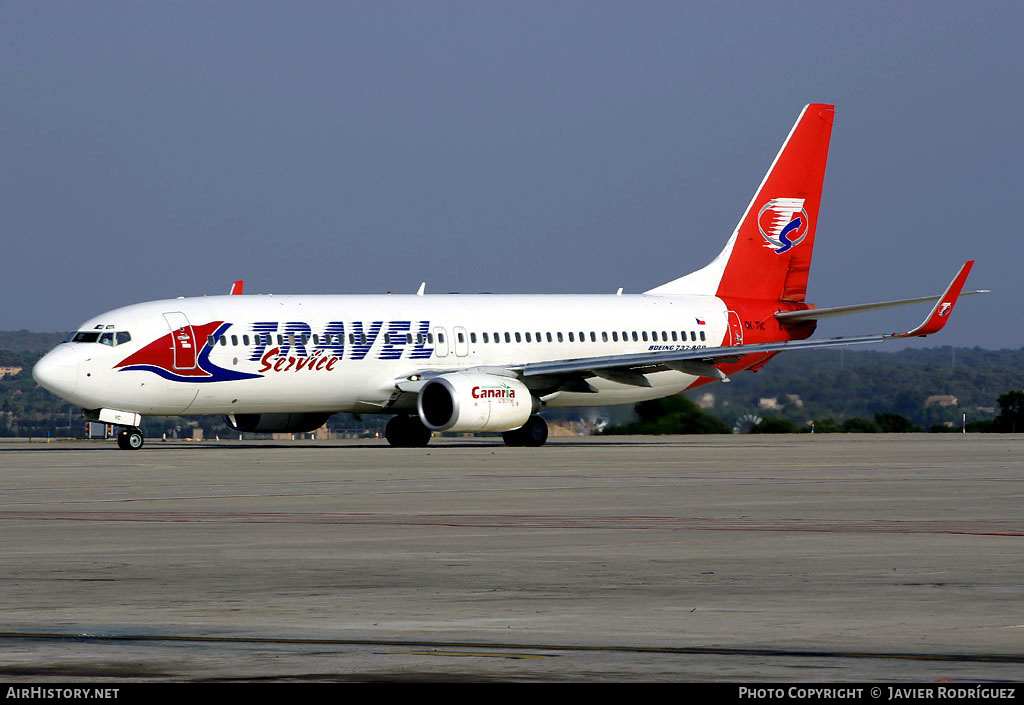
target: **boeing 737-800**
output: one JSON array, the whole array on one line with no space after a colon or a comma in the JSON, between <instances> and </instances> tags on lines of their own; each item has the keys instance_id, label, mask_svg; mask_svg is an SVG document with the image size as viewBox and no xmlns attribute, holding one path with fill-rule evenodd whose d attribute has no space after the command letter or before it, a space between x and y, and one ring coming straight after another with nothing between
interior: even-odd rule
<instances>
[{"instance_id":1,"label":"boeing 737-800","mask_svg":"<svg viewBox=\"0 0 1024 705\"><path fill-rule=\"evenodd\" d=\"M318 428L336 412L391 414L385 437L395 446L425 446L434 432L501 432L507 445L540 446L547 440L547 425L538 412L547 407L577 407L629 403L666 396L758 368L780 351L864 343L934 334L946 324L973 263L967 261L941 296L817 310L805 298L834 112L832 105L812 104L804 108L722 252L707 267L637 295L533 295L423 295L423 287L414 295L334 296L241 295L240 282L231 295L164 300L128 306L93 317L39 361L32 372L38 384L84 409L85 418L122 426L118 445L129 450L142 447L141 416L222 414L237 431L304 432ZM936 303L923 323L905 333L809 340L818 318L934 299Z\"/></svg>"}]
</instances>

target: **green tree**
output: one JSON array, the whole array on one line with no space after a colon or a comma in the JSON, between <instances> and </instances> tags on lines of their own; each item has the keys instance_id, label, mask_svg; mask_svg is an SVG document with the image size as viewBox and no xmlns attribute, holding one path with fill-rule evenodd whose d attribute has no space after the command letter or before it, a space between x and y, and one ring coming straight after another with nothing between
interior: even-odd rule
<instances>
[{"instance_id":1,"label":"green tree","mask_svg":"<svg viewBox=\"0 0 1024 705\"><path fill-rule=\"evenodd\" d=\"M603 435L634 434L689 434L732 433L731 427L719 419L706 413L690 400L680 395L674 395L669 397L643 402L636 405L635 410L638 420L629 424L608 427L603 431Z\"/></svg>"},{"instance_id":2,"label":"green tree","mask_svg":"<svg viewBox=\"0 0 1024 705\"><path fill-rule=\"evenodd\" d=\"M855 417L847 420L843 423L843 431L851 433L876 433L881 432L881 427L873 420L859 417Z\"/></svg>"},{"instance_id":3,"label":"green tree","mask_svg":"<svg viewBox=\"0 0 1024 705\"><path fill-rule=\"evenodd\" d=\"M833 418L829 417L818 420L814 422L814 433L835 433L844 431L843 426Z\"/></svg>"},{"instance_id":4,"label":"green tree","mask_svg":"<svg viewBox=\"0 0 1024 705\"><path fill-rule=\"evenodd\" d=\"M786 419L775 417L766 417L759 423L753 426L751 433L760 434L794 433L798 433L798 428L795 423Z\"/></svg>"},{"instance_id":5,"label":"green tree","mask_svg":"<svg viewBox=\"0 0 1024 705\"><path fill-rule=\"evenodd\" d=\"M875 414L874 418L876 423L882 432L889 433L907 433L917 430L911 420L899 414L886 412Z\"/></svg>"},{"instance_id":6,"label":"green tree","mask_svg":"<svg viewBox=\"0 0 1024 705\"><path fill-rule=\"evenodd\" d=\"M998 432L1024 432L1024 391L1018 390L1013 390L997 397L1001 412L993 425L994 430Z\"/></svg>"}]
</instances>

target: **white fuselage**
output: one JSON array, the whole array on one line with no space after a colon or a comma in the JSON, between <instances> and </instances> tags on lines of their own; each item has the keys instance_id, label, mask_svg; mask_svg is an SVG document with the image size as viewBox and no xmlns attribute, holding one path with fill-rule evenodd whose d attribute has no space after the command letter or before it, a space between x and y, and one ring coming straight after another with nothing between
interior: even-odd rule
<instances>
[{"instance_id":1,"label":"white fuselage","mask_svg":"<svg viewBox=\"0 0 1024 705\"><path fill-rule=\"evenodd\" d=\"M79 330L83 342L63 343L42 360L36 374L42 385L83 408L113 408L148 415L322 412L384 413L402 407L395 383L425 373L663 350L688 350L727 344L728 328L726 305L715 296L600 295L447 295L301 296L248 295L173 299L139 304L110 311L84 323ZM596 393L556 392L543 399L550 406L588 406L635 402L684 390L698 378L681 372L665 371L648 374L649 388L596 377L589 380ZM117 343L116 333L129 333L130 341ZM94 331L102 335L108 344L95 340Z\"/></svg>"}]
</instances>

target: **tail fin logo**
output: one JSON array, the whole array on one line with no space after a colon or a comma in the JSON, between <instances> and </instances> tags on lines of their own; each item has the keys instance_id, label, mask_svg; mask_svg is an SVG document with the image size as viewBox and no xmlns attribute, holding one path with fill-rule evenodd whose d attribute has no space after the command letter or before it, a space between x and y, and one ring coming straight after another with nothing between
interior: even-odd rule
<instances>
[{"instance_id":1,"label":"tail fin logo","mask_svg":"<svg viewBox=\"0 0 1024 705\"><path fill-rule=\"evenodd\" d=\"M807 236L809 229L809 219L804 206L804 198L776 198L769 201L760 209L757 220L759 229L767 244L777 254L783 254L800 244Z\"/></svg>"}]
</instances>

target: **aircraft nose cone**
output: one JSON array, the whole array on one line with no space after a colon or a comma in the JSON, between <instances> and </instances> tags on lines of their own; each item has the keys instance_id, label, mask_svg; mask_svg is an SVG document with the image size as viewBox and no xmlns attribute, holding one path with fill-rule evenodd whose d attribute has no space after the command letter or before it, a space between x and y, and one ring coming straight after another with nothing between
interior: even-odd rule
<instances>
[{"instance_id":1,"label":"aircraft nose cone","mask_svg":"<svg viewBox=\"0 0 1024 705\"><path fill-rule=\"evenodd\" d=\"M62 345L49 352L34 365L32 372L33 378L39 385L59 396L66 397L73 394L78 381L78 356L75 350L66 345Z\"/></svg>"}]
</instances>

